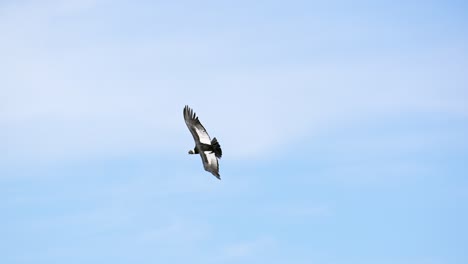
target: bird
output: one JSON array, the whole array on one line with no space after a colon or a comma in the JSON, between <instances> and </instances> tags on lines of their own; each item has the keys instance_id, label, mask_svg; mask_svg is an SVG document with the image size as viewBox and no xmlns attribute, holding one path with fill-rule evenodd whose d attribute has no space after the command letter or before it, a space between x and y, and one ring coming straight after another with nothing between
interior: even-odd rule
<instances>
[{"instance_id":1,"label":"bird","mask_svg":"<svg viewBox=\"0 0 468 264\"><path fill-rule=\"evenodd\" d=\"M194 111L187 105L183 109L183 114L185 122L195 141L195 146L193 150L189 150L188 154L200 154L203 163L204 169L212 174L221 181L221 179L219 172L219 163L218 159L222 158L222 150L220 145L218 141L215 136L212 140L206 130L201 123L198 118Z\"/></svg>"}]
</instances>

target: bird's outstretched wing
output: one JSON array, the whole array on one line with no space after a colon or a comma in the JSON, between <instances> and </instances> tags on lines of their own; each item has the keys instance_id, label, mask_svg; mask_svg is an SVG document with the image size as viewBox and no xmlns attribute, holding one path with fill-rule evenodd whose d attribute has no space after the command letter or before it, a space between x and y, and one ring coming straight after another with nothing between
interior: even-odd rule
<instances>
[{"instance_id":1,"label":"bird's outstretched wing","mask_svg":"<svg viewBox=\"0 0 468 264\"><path fill-rule=\"evenodd\" d=\"M202 159L204 167L205 170L211 173L216 177L219 179L221 179L219 173L219 165L218 160L213 152L209 151L203 151L199 153Z\"/></svg>"},{"instance_id":2,"label":"bird's outstretched wing","mask_svg":"<svg viewBox=\"0 0 468 264\"><path fill-rule=\"evenodd\" d=\"M183 113L185 122L194 139L197 143L207 144L209 145L211 144L211 140L209 135L206 130L200 122L198 118L194 112L190 107L186 106L184 107Z\"/></svg>"}]
</instances>

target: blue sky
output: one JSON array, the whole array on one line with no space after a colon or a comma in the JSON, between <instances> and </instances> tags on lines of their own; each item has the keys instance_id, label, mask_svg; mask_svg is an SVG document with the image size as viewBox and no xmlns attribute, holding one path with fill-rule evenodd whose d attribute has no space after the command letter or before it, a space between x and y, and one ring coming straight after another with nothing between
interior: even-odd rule
<instances>
[{"instance_id":1,"label":"blue sky","mask_svg":"<svg viewBox=\"0 0 468 264\"><path fill-rule=\"evenodd\" d=\"M1 1L0 6L0 73L0 212L0 263L193 263L442 264L468 263L468 221L468 34L467 4L462 1L248 1L143 1L73 0L27 1ZM218 137L224 152L220 165L221 182L203 170L199 157L186 155L194 143L181 115L185 104L192 106L211 135Z\"/></svg>"}]
</instances>

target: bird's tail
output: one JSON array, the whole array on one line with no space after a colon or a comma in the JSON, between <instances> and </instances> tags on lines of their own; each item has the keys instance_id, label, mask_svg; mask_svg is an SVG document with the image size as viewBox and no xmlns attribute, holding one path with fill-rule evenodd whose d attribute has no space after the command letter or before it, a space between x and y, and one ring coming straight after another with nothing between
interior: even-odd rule
<instances>
[{"instance_id":1,"label":"bird's tail","mask_svg":"<svg viewBox=\"0 0 468 264\"><path fill-rule=\"evenodd\" d=\"M222 156L222 152L221 147L219 143L216 138L213 138L211 142L212 148L213 146L213 152L216 154L214 155L218 158L221 158Z\"/></svg>"}]
</instances>

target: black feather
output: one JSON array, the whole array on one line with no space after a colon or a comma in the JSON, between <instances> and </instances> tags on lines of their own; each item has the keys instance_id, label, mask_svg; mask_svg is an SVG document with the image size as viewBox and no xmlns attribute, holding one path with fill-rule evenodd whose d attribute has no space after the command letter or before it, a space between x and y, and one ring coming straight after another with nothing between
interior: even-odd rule
<instances>
[{"instance_id":1,"label":"black feather","mask_svg":"<svg viewBox=\"0 0 468 264\"><path fill-rule=\"evenodd\" d=\"M222 156L222 150L220 145L215 136L211 142L212 147L216 157L219 158L223 157Z\"/></svg>"}]
</instances>

